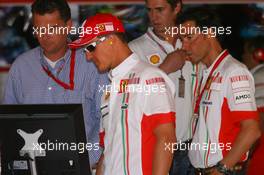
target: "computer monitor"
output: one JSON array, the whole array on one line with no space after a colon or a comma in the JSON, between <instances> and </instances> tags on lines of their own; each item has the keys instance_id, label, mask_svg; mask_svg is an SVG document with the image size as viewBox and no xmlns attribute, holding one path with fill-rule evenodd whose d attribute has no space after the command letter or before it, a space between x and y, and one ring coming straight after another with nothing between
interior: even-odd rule
<instances>
[{"instance_id":1,"label":"computer monitor","mask_svg":"<svg viewBox=\"0 0 264 175\"><path fill-rule=\"evenodd\" d=\"M86 138L82 106L81 104L56 104L52 105L0 105L0 133L1 155L1 174L4 175L91 175L88 154L86 147Z\"/></svg>"}]
</instances>

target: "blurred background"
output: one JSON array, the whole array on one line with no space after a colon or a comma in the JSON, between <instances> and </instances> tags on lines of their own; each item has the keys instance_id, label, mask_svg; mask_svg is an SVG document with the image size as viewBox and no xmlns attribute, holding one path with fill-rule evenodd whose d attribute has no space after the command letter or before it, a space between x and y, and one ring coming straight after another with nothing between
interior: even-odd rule
<instances>
[{"instance_id":1,"label":"blurred background","mask_svg":"<svg viewBox=\"0 0 264 175\"><path fill-rule=\"evenodd\" d=\"M244 43L253 38L263 37L264 33L264 0L253 1L245 0L216 0L205 1L193 0L183 0L184 5L184 9L196 6L207 6L208 8L212 8L220 14L224 23L224 26L232 26L232 34L226 38L226 45L233 56L241 61L244 50ZM30 6L33 1L25 0L18 0L14 1L0 0L0 104L1 102L4 84L9 68L19 54L37 46L38 44L34 37L31 22L31 10ZM98 0L93 0L81 1L74 0L69 1L75 27L79 27L87 16L91 16L98 12L109 12L119 17L124 22L127 33L128 39L131 40L141 35L146 31L148 24L148 19L145 7L144 6L144 0L136 0L132 1L120 0L110 0L106 1ZM76 39L78 36L70 36L71 39Z\"/></svg>"}]
</instances>

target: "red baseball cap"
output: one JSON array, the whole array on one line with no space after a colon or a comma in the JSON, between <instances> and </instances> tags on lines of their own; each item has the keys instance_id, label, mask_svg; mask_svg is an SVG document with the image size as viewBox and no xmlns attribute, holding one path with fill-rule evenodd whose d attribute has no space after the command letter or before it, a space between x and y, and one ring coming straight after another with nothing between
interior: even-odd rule
<instances>
[{"instance_id":1,"label":"red baseball cap","mask_svg":"<svg viewBox=\"0 0 264 175\"><path fill-rule=\"evenodd\" d=\"M70 48L79 48L87 44L92 40L98 36L109 34L115 32L117 32L124 33L125 31L124 27L121 21L115 16L111 14L107 13L99 13L101 14L96 14L96 15L86 19L83 23L82 26L82 33L79 38L73 42L68 44Z\"/></svg>"}]
</instances>

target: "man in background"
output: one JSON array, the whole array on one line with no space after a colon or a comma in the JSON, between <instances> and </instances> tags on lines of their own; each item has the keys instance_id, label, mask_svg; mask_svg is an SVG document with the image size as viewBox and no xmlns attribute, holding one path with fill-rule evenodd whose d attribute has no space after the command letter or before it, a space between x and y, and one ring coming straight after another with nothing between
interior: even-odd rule
<instances>
[{"instance_id":1,"label":"man in background","mask_svg":"<svg viewBox=\"0 0 264 175\"><path fill-rule=\"evenodd\" d=\"M176 25L177 17L180 13L182 8L182 4L181 0L146 0L146 7L148 11L148 14L151 25L145 34L129 43L129 47L136 53L138 54L140 59L150 64L158 67L168 74L170 78L174 83L176 87L176 96L175 100L177 121L176 124L176 131L178 146L182 148L175 151L173 164L170 173L172 175L182 174L181 175L193 174L193 170L188 157L188 147L193 135L193 126L195 122L193 115L193 99L195 98L198 84L198 65L192 65L190 61L184 61L187 56L185 52L181 50L182 44L177 33L176 28L178 28ZM175 30L171 29L175 27ZM173 35L172 32L176 32Z\"/></svg>"},{"instance_id":2,"label":"man in background","mask_svg":"<svg viewBox=\"0 0 264 175\"><path fill-rule=\"evenodd\" d=\"M250 148L260 136L260 132L258 118L259 120L254 95L254 80L247 67L232 57L227 50L223 48L223 36L228 30L222 26L220 19L214 12L204 8L194 8L185 11L177 20L187 29L197 27L201 30L193 30L181 36L183 43L183 48L188 54L190 60L195 64L201 62L205 64L207 68L203 71L199 94L197 99L194 111L198 119L196 129L190 149L189 154L190 160L197 174L207 174L214 175L227 174L231 175L241 173L243 164L247 158L248 152ZM214 32L213 27L218 29L223 28L221 33ZM207 33L202 30L207 30Z\"/></svg>"},{"instance_id":3,"label":"man in background","mask_svg":"<svg viewBox=\"0 0 264 175\"><path fill-rule=\"evenodd\" d=\"M64 31L59 31L54 30L61 27L65 28L69 31L72 26L71 14L69 6L65 0L36 0L32 5L33 23L35 35L40 45L37 47L24 53L17 58L11 67L6 84L4 98L4 104L29 104L82 103L83 105L86 133L88 141L93 146L89 152L91 166L95 166L100 156L99 144L99 140L100 102L101 95L98 86L107 83L107 79L105 75L99 74L94 64L86 61L85 56L82 50L77 50L69 49L67 38L68 33ZM46 33L39 33L45 29ZM53 33L47 33L52 32L51 28L53 28Z\"/></svg>"}]
</instances>

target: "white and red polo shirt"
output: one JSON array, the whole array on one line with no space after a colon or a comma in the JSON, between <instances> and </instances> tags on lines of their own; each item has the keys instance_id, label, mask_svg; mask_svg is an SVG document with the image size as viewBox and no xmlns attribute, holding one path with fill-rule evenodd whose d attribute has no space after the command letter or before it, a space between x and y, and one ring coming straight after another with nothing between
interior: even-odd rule
<instances>
[{"instance_id":1,"label":"white and red polo shirt","mask_svg":"<svg viewBox=\"0 0 264 175\"><path fill-rule=\"evenodd\" d=\"M104 160L103 164L104 168L104 175L152 175L152 170L153 152L155 145L155 137L153 132L156 127L162 124L169 123L175 123L175 107L174 96L175 94L174 85L167 76L167 75L157 68L146 63L140 60L137 55L134 53L130 56L108 74L111 80L111 87L107 87L109 91L104 94L102 98L102 105L101 109L102 113L101 128L100 136L101 140L100 145L104 147Z\"/></svg>"},{"instance_id":2,"label":"white and red polo shirt","mask_svg":"<svg viewBox=\"0 0 264 175\"><path fill-rule=\"evenodd\" d=\"M179 97L179 79L181 76L181 72L180 70L176 72L169 74L170 79L172 80L175 85L176 89L176 96L175 100L176 108L177 121L176 126L176 135L178 141L186 141L192 138L193 129L192 125L193 115L193 107L194 103L193 96L194 98L198 86L198 82L197 78L199 69L200 69L198 65L192 65L190 61L186 61L186 62L182 69L182 74L185 80L185 86L184 90L185 92L184 97ZM153 33L153 28L150 27L145 34L129 43L129 48L139 55L139 58L148 63L155 66L159 66L165 59L168 54L182 47L182 43L179 39L173 47L169 42L162 40Z\"/></svg>"},{"instance_id":3,"label":"white and red polo shirt","mask_svg":"<svg viewBox=\"0 0 264 175\"><path fill-rule=\"evenodd\" d=\"M215 165L219 161L228 153L240 131L240 124L241 120L254 119L258 120L258 115L254 95L255 90L253 77L244 65L235 59L225 50L218 57L212 65L208 69L204 70L201 89L206 86L206 88L203 94L199 109L199 117L196 132L195 132L189 153L189 157L192 164L195 168L206 168ZM213 67L217 68L213 72L212 76L208 77ZM247 158L245 154L241 159L241 162ZM215 65L219 63L219 66Z\"/></svg>"}]
</instances>

